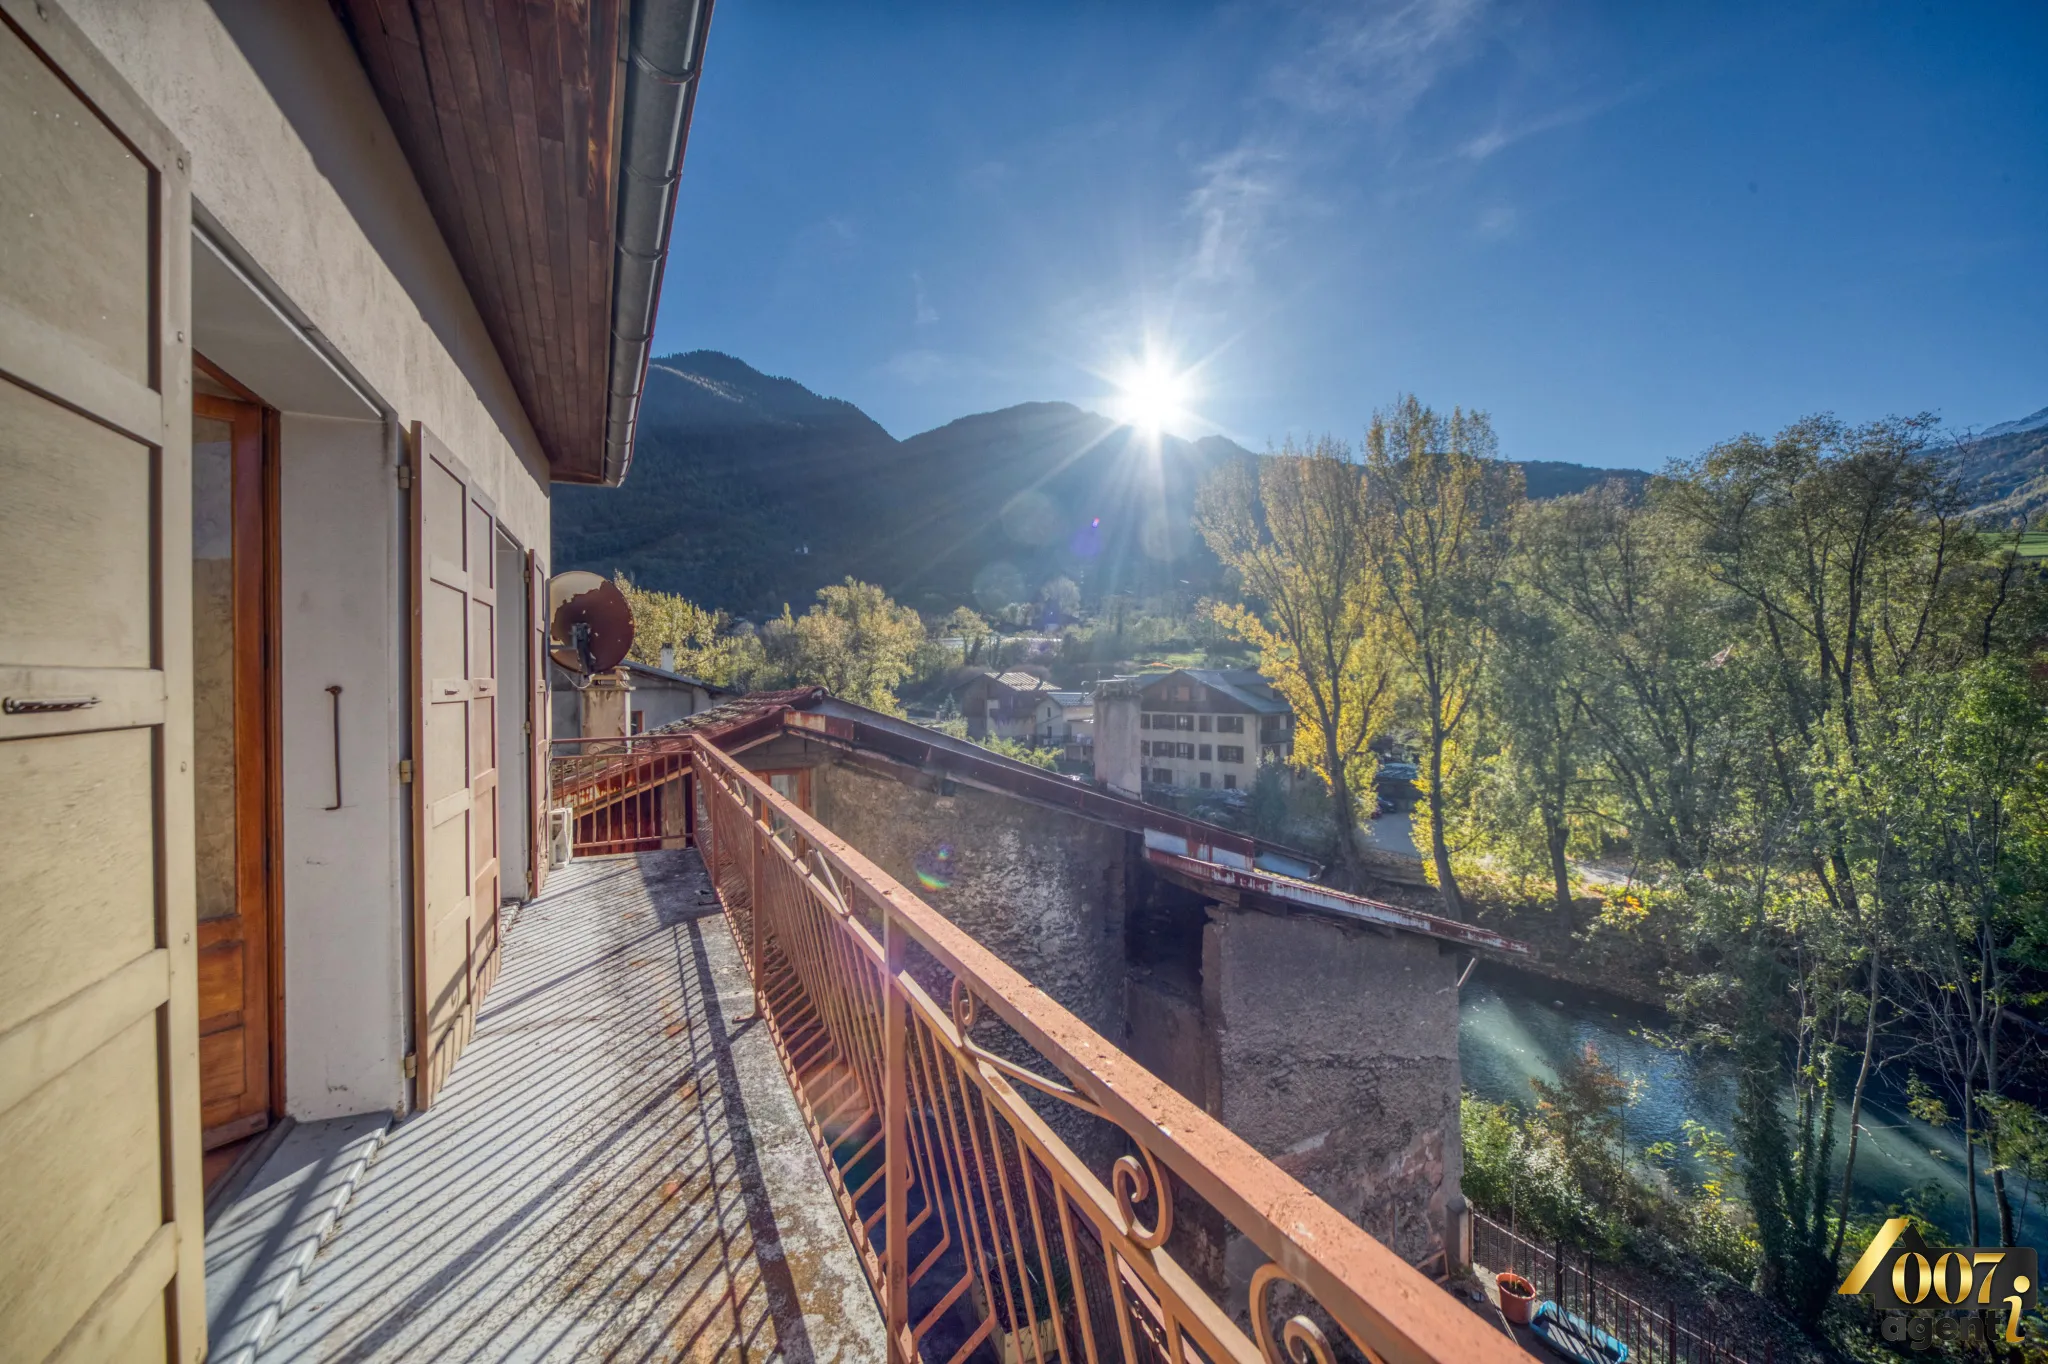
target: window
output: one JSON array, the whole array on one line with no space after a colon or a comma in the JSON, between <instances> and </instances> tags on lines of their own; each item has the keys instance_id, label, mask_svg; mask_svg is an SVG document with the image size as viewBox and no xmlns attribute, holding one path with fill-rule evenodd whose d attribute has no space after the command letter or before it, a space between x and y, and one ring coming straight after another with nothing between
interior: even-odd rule
<instances>
[{"instance_id":1,"label":"window","mask_svg":"<svg viewBox=\"0 0 2048 1364\"><path fill-rule=\"evenodd\" d=\"M1171 769L1153 769L1151 773L1151 780L1158 784L1171 785L1173 775Z\"/></svg>"},{"instance_id":2,"label":"window","mask_svg":"<svg viewBox=\"0 0 2048 1364\"><path fill-rule=\"evenodd\" d=\"M1232 790L1237 788L1237 777L1233 774L1225 774L1223 777L1223 788L1227 790Z\"/></svg>"},{"instance_id":3,"label":"window","mask_svg":"<svg viewBox=\"0 0 2048 1364\"><path fill-rule=\"evenodd\" d=\"M1152 717L1150 713L1141 712L1140 725L1140 729L1148 729L1152 728Z\"/></svg>"},{"instance_id":4,"label":"window","mask_svg":"<svg viewBox=\"0 0 2048 1364\"><path fill-rule=\"evenodd\" d=\"M1190 743L1182 743L1177 746L1178 750L1177 756L1183 759L1192 760L1196 758L1196 750L1194 745Z\"/></svg>"},{"instance_id":5,"label":"window","mask_svg":"<svg viewBox=\"0 0 2048 1364\"><path fill-rule=\"evenodd\" d=\"M1184 731L1194 731L1194 716L1190 714L1182 714L1175 717L1178 729Z\"/></svg>"},{"instance_id":6,"label":"window","mask_svg":"<svg viewBox=\"0 0 2048 1364\"><path fill-rule=\"evenodd\" d=\"M1216 717L1216 732L1221 733L1244 734L1244 716L1225 715Z\"/></svg>"},{"instance_id":7,"label":"window","mask_svg":"<svg viewBox=\"0 0 2048 1364\"><path fill-rule=\"evenodd\" d=\"M1199 745L1198 756L1201 761L1212 761L1212 746L1208 744Z\"/></svg>"},{"instance_id":8,"label":"window","mask_svg":"<svg viewBox=\"0 0 2048 1364\"><path fill-rule=\"evenodd\" d=\"M1205 770L1199 773L1199 786L1203 789L1209 789L1212 784L1212 774Z\"/></svg>"},{"instance_id":9,"label":"window","mask_svg":"<svg viewBox=\"0 0 2048 1364\"><path fill-rule=\"evenodd\" d=\"M1227 763L1241 763L1245 762L1244 749L1241 745L1219 745L1217 749L1217 761Z\"/></svg>"},{"instance_id":10,"label":"window","mask_svg":"<svg viewBox=\"0 0 2048 1364\"><path fill-rule=\"evenodd\" d=\"M1201 732L1210 732L1212 727L1212 718L1208 715L1203 715L1199 717L1198 727Z\"/></svg>"},{"instance_id":11,"label":"window","mask_svg":"<svg viewBox=\"0 0 2048 1364\"><path fill-rule=\"evenodd\" d=\"M1189 685L1183 684L1176 687L1176 699L1183 702L1189 702L1192 698L1192 689Z\"/></svg>"},{"instance_id":12,"label":"window","mask_svg":"<svg viewBox=\"0 0 2048 1364\"><path fill-rule=\"evenodd\" d=\"M1150 741L1141 740L1141 756L1150 756L1151 752L1151 746Z\"/></svg>"}]
</instances>

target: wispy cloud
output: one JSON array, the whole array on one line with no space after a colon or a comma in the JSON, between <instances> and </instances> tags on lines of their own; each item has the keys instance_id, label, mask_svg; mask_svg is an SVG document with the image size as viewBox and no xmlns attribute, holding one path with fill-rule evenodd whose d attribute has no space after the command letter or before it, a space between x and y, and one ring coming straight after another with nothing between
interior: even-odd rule
<instances>
[{"instance_id":1,"label":"wispy cloud","mask_svg":"<svg viewBox=\"0 0 2048 1364\"><path fill-rule=\"evenodd\" d=\"M1480 213L1474 227L1474 234L1482 240L1500 240L1512 235L1518 223L1518 213L1513 205L1499 204L1488 207Z\"/></svg>"},{"instance_id":2,"label":"wispy cloud","mask_svg":"<svg viewBox=\"0 0 2048 1364\"><path fill-rule=\"evenodd\" d=\"M1360 117L1385 125L1404 117L1448 69L1469 57L1486 6L1484 0L1389 0L1374 4L1331 4L1313 8L1308 15L1311 38L1299 53L1276 64L1266 81L1271 94L1282 101L1324 116Z\"/></svg>"},{"instance_id":3,"label":"wispy cloud","mask_svg":"<svg viewBox=\"0 0 2048 1364\"><path fill-rule=\"evenodd\" d=\"M914 301L913 316L914 323L921 327L931 325L937 321L939 315L930 302L920 272L914 270L911 274Z\"/></svg>"},{"instance_id":4,"label":"wispy cloud","mask_svg":"<svg viewBox=\"0 0 2048 1364\"><path fill-rule=\"evenodd\" d=\"M1391 132L1446 73L1470 57L1488 0L1386 0L1367 4L1317 3L1298 10L1277 55L1262 74L1248 127L1234 146L1199 161L1183 210L1195 228L1185 267L1188 280L1204 283L1244 283L1254 279L1259 258L1285 246L1292 221L1319 208L1312 169L1346 141L1342 125L1368 124L1383 134Z\"/></svg>"},{"instance_id":5,"label":"wispy cloud","mask_svg":"<svg viewBox=\"0 0 2048 1364\"><path fill-rule=\"evenodd\" d=\"M1626 84L1601 97L1577 102L1540 114L1497 121L1492 127L1462 143L1457 154L1470 161L1483 161L1511 146L1530 138L1585 122L1651 92L1660 82L1646 78Z\"/></svg>"},{"instance_id":6,"label":"wispy cloud","mask_svg":"<svg viewBox=\"0 0 2048 1364\"><path fill-rule=\"evenodd\" d=\"M1254 253L1270 244L1268 227L1276 207L1292 189L1286 157L1276 148L1245 142L1200 166L1201 181L1188 196L1185 210L1198 229L1188 268L1189 276L1202 281L1242 280L1251 277Z\"/></svg>"}]
</instances>

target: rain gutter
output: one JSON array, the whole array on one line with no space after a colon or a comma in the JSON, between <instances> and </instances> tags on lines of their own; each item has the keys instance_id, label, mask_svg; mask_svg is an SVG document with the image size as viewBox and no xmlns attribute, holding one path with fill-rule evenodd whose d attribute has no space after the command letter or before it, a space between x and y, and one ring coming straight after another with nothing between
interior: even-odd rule
<instances>
[{"instance_id":1,"label":"rain gutter","mask_svg":"<svg viewBox=\"0 0 2048 1364\"><path fill-rule=\"evenodd\" d=\"M651 349L681 170L714 0L642 0L633 4L626 67L610 328L607 401L601 483L613 487L622 482L630 466L639 406Z\"/></svg>"}]
</instances>

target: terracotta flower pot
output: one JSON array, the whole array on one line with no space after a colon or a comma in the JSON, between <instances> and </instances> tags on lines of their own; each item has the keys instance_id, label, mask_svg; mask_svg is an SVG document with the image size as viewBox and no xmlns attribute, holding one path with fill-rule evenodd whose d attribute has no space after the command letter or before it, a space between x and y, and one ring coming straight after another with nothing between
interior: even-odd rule
<instances>
[{"instance_id":1,"label":"terracotta flower pot","mask_svg":"<svg viewBox=\"0 0 2048 1364\"><path fill-rule=\"evenodd\" d=\"M1527 1279L1513 1272L1504 1272L1496 1276L1501 1310L1508 1321L1517 1325L1525 1325L1529 1322L1531 1307L1535 1298L1535 1288Z\"/></svg>"}]
</instances>

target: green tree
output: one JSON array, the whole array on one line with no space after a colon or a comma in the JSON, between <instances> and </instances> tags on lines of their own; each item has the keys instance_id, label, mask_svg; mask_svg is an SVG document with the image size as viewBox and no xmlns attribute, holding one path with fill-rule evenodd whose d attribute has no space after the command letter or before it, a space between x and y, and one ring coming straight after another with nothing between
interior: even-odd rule
<instances>
[{"instance_id":1,"label":"green tree","mask_svg":"<svg viewBox=\"0 0 2048 1364\"><path fill-rule=\"evenodd\" d=\"M1365 443L1369 498L1367 529L1379 590L1371 602L1384 634L1407 674L1422 716L1426 747L1424 775L1430 860L1448 915L1466 917L1446 833L1452 805L1449 789L1461 730L1473 708L1489 643L1488 612L1510 543L1506 527L1508 508L1522 500L1520 471L1497 461L1495 437L1486 414L1458 409L1440 415L1410 395L1374 415Z\"/></svg>"},{"instance_id":2,"label":"green tree","mask_svg":"<svg viewBox=\"0 0 2048 1364\"><path fill-rule=\"evenodd\" d=\"M663 646L673 648L675 669L722 687L746 689L766 663L760 642L752 633L737 629L725 611L705 609L678 595L639 588L622 574L615 581L631 609L635 636L628 657L647 666L659 666Z\"/></svg>"},{"instance_id":3,"label":"green tree","mask_svg":"<svg viewBox=\"0 0 2048 1364\"><path fill-rule=\"evenodd\" d=\"M965 605L957 607L940 626L937 633L943 637L958 636L962 641L962 664L974 664L984 642L994 636L986 619Z\"/></svg>"},{"instance_id":4,"label":"green tree","mask_svg":"<svg viewBox=\"0 0 2048 1364\"><path fill-rule=\"evenodd\" d=\"M1258 609L1226 604L1211 608L1224 631L1259 650L1261 672L1290 703L1312 741L1297 745L1295 757L1329 783L1337 829L1338 855L1347 867L1357 862L1360 800L1370 798L1376 760L1366 745L1386 725L1394 692L1392 664L1378 606L1362 471L1342 442L1326 436L1307 446L1290 444L1260 460L1232 462L1207 479L1197 497L1197 527L1218 557L1237 574Z\"/></svg>"},{"instance_id":5,"label":"green tree","mask_svg":"<svg viewBox=\"0 0 2048 1364\"><path fill-rule=\"evenodd\" d=\"M819 602L799 618L785 605L782 617L770 624L765 642L769 659L789 683L820 686L843 699L892 713L899 711L894 688L911 674L915 658L926 636L918 613L891 600L881 587L848 578L843 584L826 586L818 592Z\"/></svg>"},{"instance_id":6,"label":"green tree","mask_svg":"<svg viewBox=\"0 0 2048 1364\"><path fill-rule=\"evenodd\" d=\"M1590 757L1586 686L1577 651L1566 632L1541 601L1518 583L1502 594L1494 629L1497 650L1514 664L1485 674L1483 716L1491 750L1478 791L1475 823L1491 849L1517 870L1538 866L1549 879L1553 904L1565 933L1573 931L1572 883L1568 855L1574 824L1580 817Z\"/></svg>"},{"instance_id":7,"label":"green tree","mask_svg":"<svg viewBox=\"0 0 2048 1364\"><path fill-rule=\"evenodd\" d=\"M1589 1044L1559 1064L1556 1081L1530 1080L1538 1102L1531 1124L1557 1143L1570 1176L1597 1202L1611 1202L1625 1182L1625 1167L1620 1148L1624 1108L1631 1098L1631 1085Z\"/></svg>"},{"instance_id":8,"label":"green tree","mask_svg":"<svg viewBox=\"0 0 2048 1364\"><path fill-rule=\"evenodd\" d=\"M2048 725L2041 689L2018 662L1991 658L1940 678L1924 677L1898 692L1881 741L1866 745L1866 769L1856 790L1889 806L1887 892L1907 905L1903 950L1893 968L1898 1003L1912 1024L1908 1055L1940 1076L1955 1105L1964 1136L1971 1244L1981 1244L1976 1175L1980 1148L1997 1140L1982 1118L2005 1105L2014 1059L2006 1045L2005 1011L2017 1005L2048 900ZM2003 1163L1992 1149L1992 1181L2001 1244L2015 1244L2015 1214Z\"/></svg>"}]
</instances>

